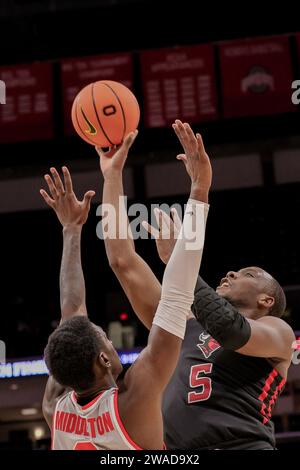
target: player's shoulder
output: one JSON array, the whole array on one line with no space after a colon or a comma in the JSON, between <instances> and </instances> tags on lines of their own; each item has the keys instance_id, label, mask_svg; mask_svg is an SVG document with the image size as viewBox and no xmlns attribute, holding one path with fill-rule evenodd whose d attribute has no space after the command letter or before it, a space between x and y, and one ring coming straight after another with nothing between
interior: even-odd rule
<instances>
[{"instance_id":1,"label":"player's shoulder","mask_svg":"<svg viewBox=\"0 0 300 470\"><path fill-rule=\"evenodd\" d=\"M293 340L295 339L295 335L293 330L289 324L284 320L282 318L276 317L269 315L268 315L256 320L256 321L270 326L276 328L276 330L287 339Z\"/></svg>"}]
</instances>

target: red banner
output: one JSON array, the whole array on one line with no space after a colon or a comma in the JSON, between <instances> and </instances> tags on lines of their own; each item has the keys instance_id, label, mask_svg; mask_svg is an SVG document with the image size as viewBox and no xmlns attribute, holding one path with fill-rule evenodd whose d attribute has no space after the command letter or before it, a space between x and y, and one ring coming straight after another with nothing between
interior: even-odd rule
<instances>
[{"instance_id":1,"label":"red banner","mask_svg":"<svg viewBox=\"0 0 300 470\"><path fill-rule=\"evenodd\" d=\"M289 40L287 36L282 37L262 38L228 42L219 46L220 50L221 77L223 100L223 111L225 117L234 117L254 115L263 115L295 111L296 107L291 103L291 86L293 79Z\"/></svg>"},{"instance_id":2,"label":"red banner","mask_svg":"<svg viewBox=\"0 0 300 470\"><path fill-rule=\"evenodd\" d=\"M90 83L101 80L112 80L120 82L132 90L133 86L133 68L132 55L128 53L122 53L118 54L114 54L63 60L61 64L63 95L64 119L64 126L65 134L70 135L75 133L71 119L71 110L74 99L77 94L82 88Z\"/></svg>"},{"instance_id":3,"label":"red banner","mask_svg":"<svg viewBox=\"0 0 300 470\"><path fill-rule=\"evenodd\" d=\"M169 126L176 118L192 123L215 119L217 117L214 61L213 46L209 45L192 46L145 51L141 53L142 76L144 97L145 123L146 127L162 127Z\"/></svg>"},{"instance_id":4,"label":"red banner","mask_svg":"<svg viewBox=\"0 0 300 470\"><path fill-rule=\"evenodd\" d=\"M5 83L6 93L6 104L0 105L0 143L30 140L51 139L53 136L53 96L52 63L37 63L12 66L4 66L0 67L0 79Z\"/></svg>"}]
</instances>

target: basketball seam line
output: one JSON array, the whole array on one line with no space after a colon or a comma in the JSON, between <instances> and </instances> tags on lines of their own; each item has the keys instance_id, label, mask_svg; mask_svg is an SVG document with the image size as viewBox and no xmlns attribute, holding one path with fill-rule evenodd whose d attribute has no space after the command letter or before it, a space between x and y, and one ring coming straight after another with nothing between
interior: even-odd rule
<instances>
[{"instance_id":1,"label":"basketball seam line","mask_svg":"<svg viewBox=\"0 0 300 470\"><path fill-rule=\"evenodd\" d=\"M107 139L111 145L114 145L112 141L109 138L104 129L102 125L99 117L97 111L95 102L94 93L94 82L92 85L92 100L95 113L99 124L104 135Z\"/></svg>"}]
</instances>

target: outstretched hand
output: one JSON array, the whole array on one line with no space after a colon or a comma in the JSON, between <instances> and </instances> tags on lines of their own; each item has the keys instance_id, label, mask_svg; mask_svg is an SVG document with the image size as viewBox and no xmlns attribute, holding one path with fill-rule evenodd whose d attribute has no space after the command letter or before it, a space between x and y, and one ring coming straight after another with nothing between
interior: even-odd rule
<instances>
[{"instance_id":1,"label":"outstretched hand","mask_svg":"<svg viewBox=\"0 0 300 470\"><path fill-rule=\"evenodd\" d=\"M133 132L130 132L126 137L123 142L120 146L114 147L105 153L100 147L96 147L96 150L100 158L100 167L102 172L105 179L119 175L122 171L128 155L128 152L134 141L138 133L138 129Z\"/></svg>"},{"instance_id":2,"label":"outstretched hand","mask_svg":"<svg viewBox=\"0 0 300 470\"><path fill-rule=\"evenodd\" d=\"M167 264L172 253L181 228L182 223L178 214L175 208L171 209L172 218L165 212L157 208L154 211L154 212L158 227L158 229L155 228L146 221L142 221L142 226L150 233L155 240L158 254L163 263Z\"/></svg>"},{"instance_id":3,"label":"outstretched hand","mask_svg":"<svg viewBox=\"0 0 300 470\"><path fill-rule=\"evenodd\" d=\"M183 162L191 179L192 185L203 191L208 193L212 182L212 170L210 160L205 150L201 135L197 132L196 136L187 122L183 124L180 120L176 120L172 126L183 148L184 153L177 155L177 159Z\"/></svg>"},{"instance_id":4,"label":"outstretched hand","mask_svg":"<svg viewBox=\"0 0 300 470\"><path fill-rule=\"evenodd\" d=\"M50 195L43 189L40 190L40 194L48 205L55 211L58 218L63 227L72 226L81 226L86 222L90 208L91 200L95 194L95 191L87 191L81 201L78 200L73 190L72 181L68 168L64 166L62 168L64 179L64 184L62 181L58 172L54 167L50 168L51 176L47 173L44 177L47 183Z\"/></svg>"}]
</instances>

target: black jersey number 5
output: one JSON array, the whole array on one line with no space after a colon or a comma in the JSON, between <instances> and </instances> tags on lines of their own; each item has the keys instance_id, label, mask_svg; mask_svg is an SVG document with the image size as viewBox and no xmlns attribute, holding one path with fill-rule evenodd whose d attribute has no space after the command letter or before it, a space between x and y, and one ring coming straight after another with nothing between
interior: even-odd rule
<instances>
[{"instance_id":1,"label":"black jersey number 5","mask_svg":"<svg viewBox=\"0 0 300 470\"><path fill-rule=\"evenodd\" d=\"M205 364L200 364L192 366L190 371L189 384L190 388L199 388L199 391L192 391L188 393L188 404L190 404L207 400L210 398L212 390L212 382L211 378L204 376L212 373L213 363L207 363Z\"/></svg>"}]
</instances>

